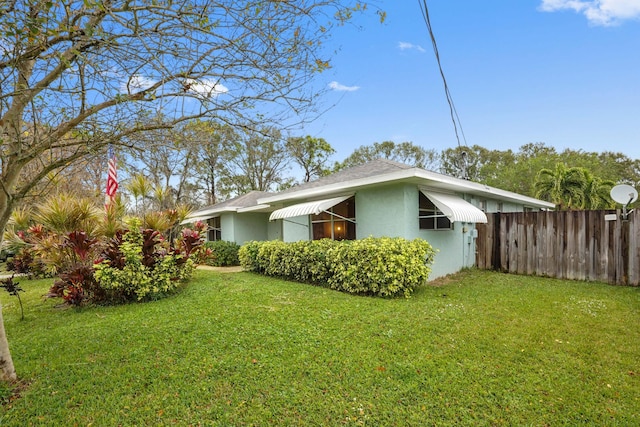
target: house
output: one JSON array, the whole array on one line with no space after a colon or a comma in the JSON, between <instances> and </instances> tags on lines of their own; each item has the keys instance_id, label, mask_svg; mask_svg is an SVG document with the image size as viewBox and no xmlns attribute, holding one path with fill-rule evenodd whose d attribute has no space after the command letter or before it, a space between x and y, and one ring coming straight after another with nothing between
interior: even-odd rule
<instances>
[{"instance_id":1,"label":"house","mask_svg":"<svg viewBox=\"0 0 640 427\"><path fill-rule=\"evenodd\" d=\"M193 212L187 221L206 220L210 225L209 239L233 241L239 244L252 240L282 240L286 242L326 238L340 240L383 236L426 239L438 252L434 261L431 278L442 276L475 265L476 224L488 222L485 212L514 212L553 209L554 204L500 189L383 159L346 169L311 182L299 185L278 193L254 192Z\"/></svg>"}]
</instances>

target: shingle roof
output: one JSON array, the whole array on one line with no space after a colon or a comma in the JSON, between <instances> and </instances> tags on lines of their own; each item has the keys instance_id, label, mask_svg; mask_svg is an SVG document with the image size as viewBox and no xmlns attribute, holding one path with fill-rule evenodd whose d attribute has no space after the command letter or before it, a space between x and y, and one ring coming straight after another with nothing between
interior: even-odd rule
<instances>
[{"instance_id":1,"label":"shingle roof","mask_svg":"<svg viewBox=\"0 0 640 427\"><path fill-rule=\"evenodd\" d=\"M364 164L351 167L313 181L295 186L280 192L276 194L285 194L313 188L321 187L332 184L381 175L407 169L411 169L414 167L405 164L390 160L381 158Z\"/></svg>"},{"instance_id":2,"label":"shingle roof","mask_svg":"<svg viewBox=\"0 0 640 427\"><path fill-rule=\"evenodd\" d=\"M255 206L257 205L257 199L265 197L275 194L270 192L258 191L251 191L249 193L212 205L196 210L189 215L190 217L194 217L213 212L235 211L238 208L243 208Z\"/></svg>"}]
</instances>

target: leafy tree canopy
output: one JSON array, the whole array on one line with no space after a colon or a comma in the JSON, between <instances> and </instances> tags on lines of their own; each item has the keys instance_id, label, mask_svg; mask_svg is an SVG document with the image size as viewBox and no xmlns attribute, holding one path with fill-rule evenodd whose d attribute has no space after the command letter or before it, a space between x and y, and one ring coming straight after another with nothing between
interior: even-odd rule
<instances>
[{"instance_id":1,"label":"leafy tree canopy","mask_svg":"<svg viewBox=\"0 0 640 427\"><path fill-rule=\"evenodd\" d=\"M433 169L438 160L438 153L432 149L427 149L409 142L396 143L392 141L385 141L380 143L376 142L371 145L359 147L349 156L342 162L336 163L333 169L338 170L366 163L379 158L387 159L426 169Z\"/></svg>"}]
</instances>

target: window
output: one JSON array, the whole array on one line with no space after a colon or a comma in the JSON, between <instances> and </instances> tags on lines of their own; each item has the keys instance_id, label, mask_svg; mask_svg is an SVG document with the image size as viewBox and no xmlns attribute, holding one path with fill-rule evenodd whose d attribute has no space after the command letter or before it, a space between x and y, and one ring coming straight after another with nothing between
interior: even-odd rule
<instances>
[{"instance_id":1,"label":"window","mask_svg":"<svg viewBox=\"0 0 640 427\"><path fill-rule=\"evenodd\" d=\"M221 240L221 224L220 217L214 217L216 218L211 218L207 220L208 228L208 241L217 241Z\"/></svg>"},{"instance_id":2,"label":"window","mask_svg":"<svg viewBox=\"0 0 640 427\"><path fill-rule=\"evenodd\" d=\"M422 192L419 192L419 228L427 230L448 230L452 229L452 223Z\"/></svg>"},{"instance_id":3,"label":"window","mask_svg":"<svg viewBox=\"0 0 640 427\"><path fill-rule=\"evenodd\" d=\"M355 198L352 197L317 215L311 215L312 231L312 239L315 240L326 238L337 240L355 240L356 236L355 211Z\"/></svg>"}]
</instances>

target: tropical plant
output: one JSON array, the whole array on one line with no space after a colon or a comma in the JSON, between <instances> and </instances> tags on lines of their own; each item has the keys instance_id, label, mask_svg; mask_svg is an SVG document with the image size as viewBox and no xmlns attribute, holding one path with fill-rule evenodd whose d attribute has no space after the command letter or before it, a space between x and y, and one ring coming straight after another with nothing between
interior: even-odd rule
<instances>
[{"instance_id":1,"label":"tropical plant","mask_svg":"<svg viewBox=\"0 0 640 427\"><path fill-rule=\"evenodd\" d=\"M0 280L0 288L4 288L10 295L17 297L19 302L21 314L21 320L24 320L24 311L22 301L19 292L24 292L24 290L20 287L18 282L14 281L15 275L11 275L13 276Z\"/></svg>"},{"instance_id":2,"label":"tropical plant","mask_svg":"<svg viewBox=\"0 0 640 427\"><path fill-rule=\"evenodd\" d=\"M130 181L125 184L125 188L130 192L134 199L134 209L136 215L144 216L146 212L146 200L152 192L153 187L149 179L143 173L137 173L131 177Z\"/></svg>"},{"instance_id":3,"label":"tropical plant","mask_svg":"<svg viewBox=\"0 0 640 427\"><path fill-rule=\"evenodd\" d=\"M49 291L47 297L62 297L69 305L81 305L90 300L95 301L101 299L103 294L94 277L93 261L100 252L103 246L99 239L90 236L86 233L81 231L75 231L65 235L59 252L63 255L59 258L62 264L59 268L59 277Z\"/></svg>"},{"instance_id":4,"label":"tropical plant","mask_svg":"<svg viewBox=\"0 0 640 427\"><path fill-rule=\"evenodd\" d=\"M536 197L547 200L556 204L556 210L579 209L584 205L585 187L586 181L584 168L568 167L563 163L556 163L554 170L542 169L538 172L535 183L536 193Z\"/></svg>"},{"instance_id":5,"label":"tropical plant","mask_svg":"<svg viewBox=\"0 0 640 427\"><path fill-rule=\"evenodd\" d=\"M104 213L101 209L96 206L94 201L88 199L80 198L67 194L56 194L46 199L38 205L33 217L35 222L43 225L46 230L61 234L68 233L79 230L86 231L93 234L99 223L103 219Z\"/></svg>"},{"instance_id":6,"label":"tropical plant","mask_svg":"<svg viewBox=\"0 0 640 427\"><path fill-rule=\"evenodd\" d=\"M598 177L585 170L585 179L583 193L583 199L582 208L594 210L599 209L606 209L615 207L615 204L610 196L611 188L616 184L610 180L605 180Z\"/></svg>"},{"instance_id":7,"label":"tropical plant","mask_svg":"<svg viewBox=\"0 0 640 427\"><path fill-rule=\"evenodd\" d=\"M176 290L180 284L190 277L194 267L199 260L200 249L204 241L204 235L198 230L185 229L172 248L157 230L140 229L140 221L132 218L129 223L129 229L110 241L103 253L100 261L94 265L95 272L93 276L102 293L102 299L94 302L120 303L124 302L157 299Z\"/></svg>"}]
</instances>

